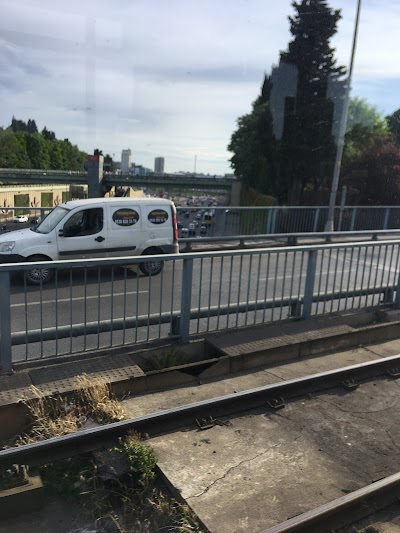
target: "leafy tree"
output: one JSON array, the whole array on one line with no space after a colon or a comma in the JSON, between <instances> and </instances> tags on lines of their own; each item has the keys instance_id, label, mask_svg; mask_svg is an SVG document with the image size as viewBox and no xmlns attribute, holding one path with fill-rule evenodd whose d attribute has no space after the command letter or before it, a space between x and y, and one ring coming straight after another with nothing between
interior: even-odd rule
<instances>
[{"instance_id":1,"label":"leafy tree","mask_svg":"<svg viewBox=\"0 0 400 533\"><path fill-rule=\"evenodd\" d=\"M46 140L55 140L56 138L55 133L52 131L47 130L46 126L45 126L42 131L41 134Z\"/></svg>"},{"instance_id":2,"label":"leafy tree","mask_svg":"<svg viewBox=\"0 0 400 533\"><path fill-rule=\"evenodd\" d=\"M31 162L32 168L39 169L48 169L50 166L50 159L49 152L47 144L45 140L40 134L36 133L33 134L25 133L25 137L27 149L28 156Z\"/></svg>"},{"instance_id":3,"label":"leafy tree","mask_svg":"<svg viewBox=\"0 0 400 533\"><path fill-rule=\"evenodd\" d=\"M354 97L350 99L347 126L347 133L356 125L360 125L370 130L376 129L387 130L387 124L385 119L374 106L370 105L365 98Z\"/></svg>"},{"instance_id":4,"label":"leafy tree","mask_svg":"<svg viewBox=\"0 0 400 533\"><path fill-rule=\"evenodd\" d=\"M396 144L400 144L400 109L396 110L393 114L386 117L389 129L393 137L393 139Z\"/></svg>"},{"instance_id":5,"label":"leafy tree","mask_svg":"<svg viewBox=\"0 0 400 533\"><path fill-rule=\"evenodd\" d=\"M236 174L241 177L246 185L266 194L271 194L275 192L274 174L273 170L275 143L272 128L272 120L269 101L271 86L269 77L265 76L260 95L253 104L251 113L238 118L238 128L232 135L228 150L234 154L230 160Z\"/></svg>"},{"instance_id":6,"label":"leafy tree","mask_svg":"<svg viewBox=\"0 0 400 533\"><path fill-rule=\"evenodd\" d=\"M12 119L11 126L10 126L13 132L26 132L27 130L27 125L24 121L20 120L17 120L13 115Z\"/></svg>"},{"instance_id":7,"label":"leafy tree","mask_svg":"<svg viewBox=\"0 0 400 533\"><path fill-rule=\"evenodd\" d=\"M0 168L26 168L29 164L29 160L27 154L25 145L21 138L11 131L0 130Z\"/></svg>"},{"instance_id":8,"label":"leafy tree","mask_svg":"<svg viewBox=\"0 0 400 533\"><path fill-rule=\"evenodd\" d=\"M366 149L371 150L378 145L381 145L390 142L390 133L386 126L382 128L382 123L378 123L371 127L359 123L354 125L347 133L346 132L343 159L344 165L361 155Z\"/></svg>"},{"instance_id":9,"label":"leafy tree","mask_svg":"<svg viewBox=\"0 0 400 533\"><path fill-rule=\"evenodd\" d=\"M298 73L297 90L294 112L287 116L282 140L280 174L284 193L289 203L294 204L299 202L307 184L315 190L323 186L332 175L335 153L335 143L332 135L333 113L333 102L327 98L328 86L335 86L345 71L344 67L337 66L334 56L334 50L330 45L330 40L337 31L337 24L341 17L339 10L332 10L325 0L304 0L292 4L296 12L295 17L289 17L291 32L294 38L290 43L286 52L281 52L281 62L295 64Z\"/></svg>"},{"instance_id":10,"label":"leafy tree","mask_svg":"<svg viewBox=\"0 0 400 533\"><path fill-rule=\"evenodd\" d=\"M348 194L349 200L360 204L379 205L388 205L400 203L400 147L389 140L384 141L381 136L370 136L361 152L346 162L343 168L341 183L348 187Z\"/></svg>"},{"instance_id":11,"label":"leafy tree","mask_svg":"<svg viewBox=\"0 0 400 533\"><path fill-rule=\"evenodd\" d=\"M50 145L49 153L50 159L50 168L54 170L59 170L66 169L66 164L63 152L61 149L59 141L55 140L56 141L48 141L47 145Z\"/></svg>"},{"instance_id":12,"label":"leafy tree","mask_svg":"<svg viewBox=\"0 0 400 533\"><path fill-rule=\"evenodd\" d=\"M106 154L104 158L104 162L103 167L105 171L113 172L114 170L114 163L112 157L108 154Z\"/></svg>"},{"instance_id":13,"label":"leafy tree","mask_svg":"<svg viewBox=\"0 0 400 533\"><path fill-rule=\"evenodd\" d=\"M35 120L29 119L27 123L13 117L10 126L4 130L0 127L0 167L5 168L33 168L40 169L73 170L75 171L84 170L84 166L87 159L87 154L79 150L77 146L70 143L68 139L61 140L57 140L55 133L44 127L41 133L38 133Z\"/></svg>"},{"instance_id":14,"label":"leafy tree","mask_svg":"<svg viewBox=\"0 0 400 533\"><path fill-rule=\"evenodd\" d=\"M292 64L297 72L297 89L295 97L287 97L282 137L279 141L273 137L270 98L271 91L270 80L266 91L256 101L250 114L239 118L237 130L233 134L228 149L234 152L231 162L236 173L242 176L244 182L250 184L261 192L274 195L281 203L297 204L301 202L305 189L316 191L324 188L332 175L336 148L332 132L335 96L343 87L342 77L345 73L344 67L338 66L334 57L334 50L330 45L330 40L337 31L337 24L340 18L340 12L330 8L325 0L304 0L292 3L296 15L289 18L291 31L293 38L286 51L280 53L280 64Z\"/></svg>"},{"instance_id":15,"label":"leafy tree","mask_svg":"<svg viewBox=\"0 0 400 533\"><path fill-rule=\"evenodd\" d=\"M103 155L103 151L97 148L94 150L94 155Z\"/></svg>"},{"instance_id":16,"label":"leafy tree","mask_svg":"<svg viewBox=\"0 0 400 533\"><path fill-rule=\"evenodd\" d=\"M35 121L35 120L28 119L27 128L26 132L27 131L29 133L37 133L38 131Z\"/></svg>"}]
</instances>

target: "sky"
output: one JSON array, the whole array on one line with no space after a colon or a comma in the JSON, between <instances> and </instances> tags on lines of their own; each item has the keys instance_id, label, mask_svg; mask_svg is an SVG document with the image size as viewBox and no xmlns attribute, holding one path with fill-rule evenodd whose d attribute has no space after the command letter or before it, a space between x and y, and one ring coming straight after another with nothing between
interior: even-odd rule
<instances>
[{"instance_id":1,"label":"sky","mask_svg":"<svg viewBox=\"0 0 400 533\"><path fill-rule=\"evenodd\" d=\"M45 126L56 133L57 138L66 138L91 154L96 147L120 160L122 149L131 148L135 163L153 168L155 156L165 156L165 172L193 171L196 155L198 172L221 174L232 172L227 147L238 117L250 111L252 103L259 93L263 77L279 60L279 51L286 49L290 38L288 15L295 14L289 0L70 0L0 0L0 126L9 126L12 116L22 120L35 119L40 129ZM400 62L398 58L400 43L400 2L396 0L363 0L352 85L352 95L364 98L386 116L400 107ZM339 64L349 66L357 0L330 0L328 5L343 12L337 33L332 41Z\"/></svg>"}]
</instances>

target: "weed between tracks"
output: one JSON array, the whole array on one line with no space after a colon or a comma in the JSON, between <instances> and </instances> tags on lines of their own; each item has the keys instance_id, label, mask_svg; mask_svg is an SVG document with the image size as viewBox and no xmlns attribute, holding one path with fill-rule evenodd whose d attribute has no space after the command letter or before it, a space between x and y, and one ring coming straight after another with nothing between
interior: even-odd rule
<instances>
[{"instance_id":1,"label":"weed between tracks","mask_svg":"<svg viewBox=\"0 0 400 533\"><path fill-rule=\"evenodd\" d=\"M45 485L50 492L55 492L67 500L79 502L90 523L99 531L113 530L123 532L151 533L163 530L185 533L193 532L198 533L200 529L190 509L167 496L157 484L156 471L157 458L153 449L144 443L136 432L131 432L113 448L94 453L62 460L43 466L40 471ZM108 383L99 380L93 381L83 374L78 381L78 389L72 398L68 399L61 396L45 397L38 389L34 389L36 398L24 401L29 410L31 420L29 428L25 435L17 438L13 445L22 445L64 435L78 431L94 424L104 424L125 419L125 414L122 405L112 397Z\"/></svg>"}]
</instances>

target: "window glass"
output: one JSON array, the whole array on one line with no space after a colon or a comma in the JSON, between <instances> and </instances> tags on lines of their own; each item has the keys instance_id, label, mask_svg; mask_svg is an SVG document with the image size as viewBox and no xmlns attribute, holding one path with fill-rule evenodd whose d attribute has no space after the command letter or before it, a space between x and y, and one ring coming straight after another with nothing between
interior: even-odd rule
<instances>
[{"instance_id":1,"label":"window glass","mask_svg":"<svg viewBox=\"0 0 400 533\"><path fill-rule=\"evenodd\" d=\"M64 226L63 233L63 237L71 237L92 235L100 232L103 228L103 208L93 208L89 209L83 210L73 214Z\"/></svg>"}]
</instances>

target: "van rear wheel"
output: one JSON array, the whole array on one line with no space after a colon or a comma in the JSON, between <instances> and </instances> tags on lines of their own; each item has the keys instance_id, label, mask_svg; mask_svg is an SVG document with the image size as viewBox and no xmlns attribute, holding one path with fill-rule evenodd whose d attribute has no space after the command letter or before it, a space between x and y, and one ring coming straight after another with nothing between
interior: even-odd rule
<instances>
[{"instance_id":1,"label":"van rear wheel","mask_svg":"<svg viewBox=\"0 0 400 533\"><path fill-rule=\"evenodd\" d=\"M30 270L22 271L21 273L23 276L26 275L27 283L31 285L37 285L44 284L48 282L53 278L54 274L54 269L46 267L42 269L37 267ZM28 258L28 261L33 262L45 261L49 261L49 258L42 256L35 255Z\"/></svg>"},{"instance_id":2,"label":"van rear wheel","mask_svg":"<svg viewBox=\"0 0 400 533\"><path fill-rule=\"evenodd\" d=\"M152 276L160 274L163 269L164 265L164 260L153 260L151 261L147 261L139 263L139 267L142 273L147 276ZM150 249L145 251L142 255L156 255L161 252L158 250Z\"/></svg>"}]
</instances>

